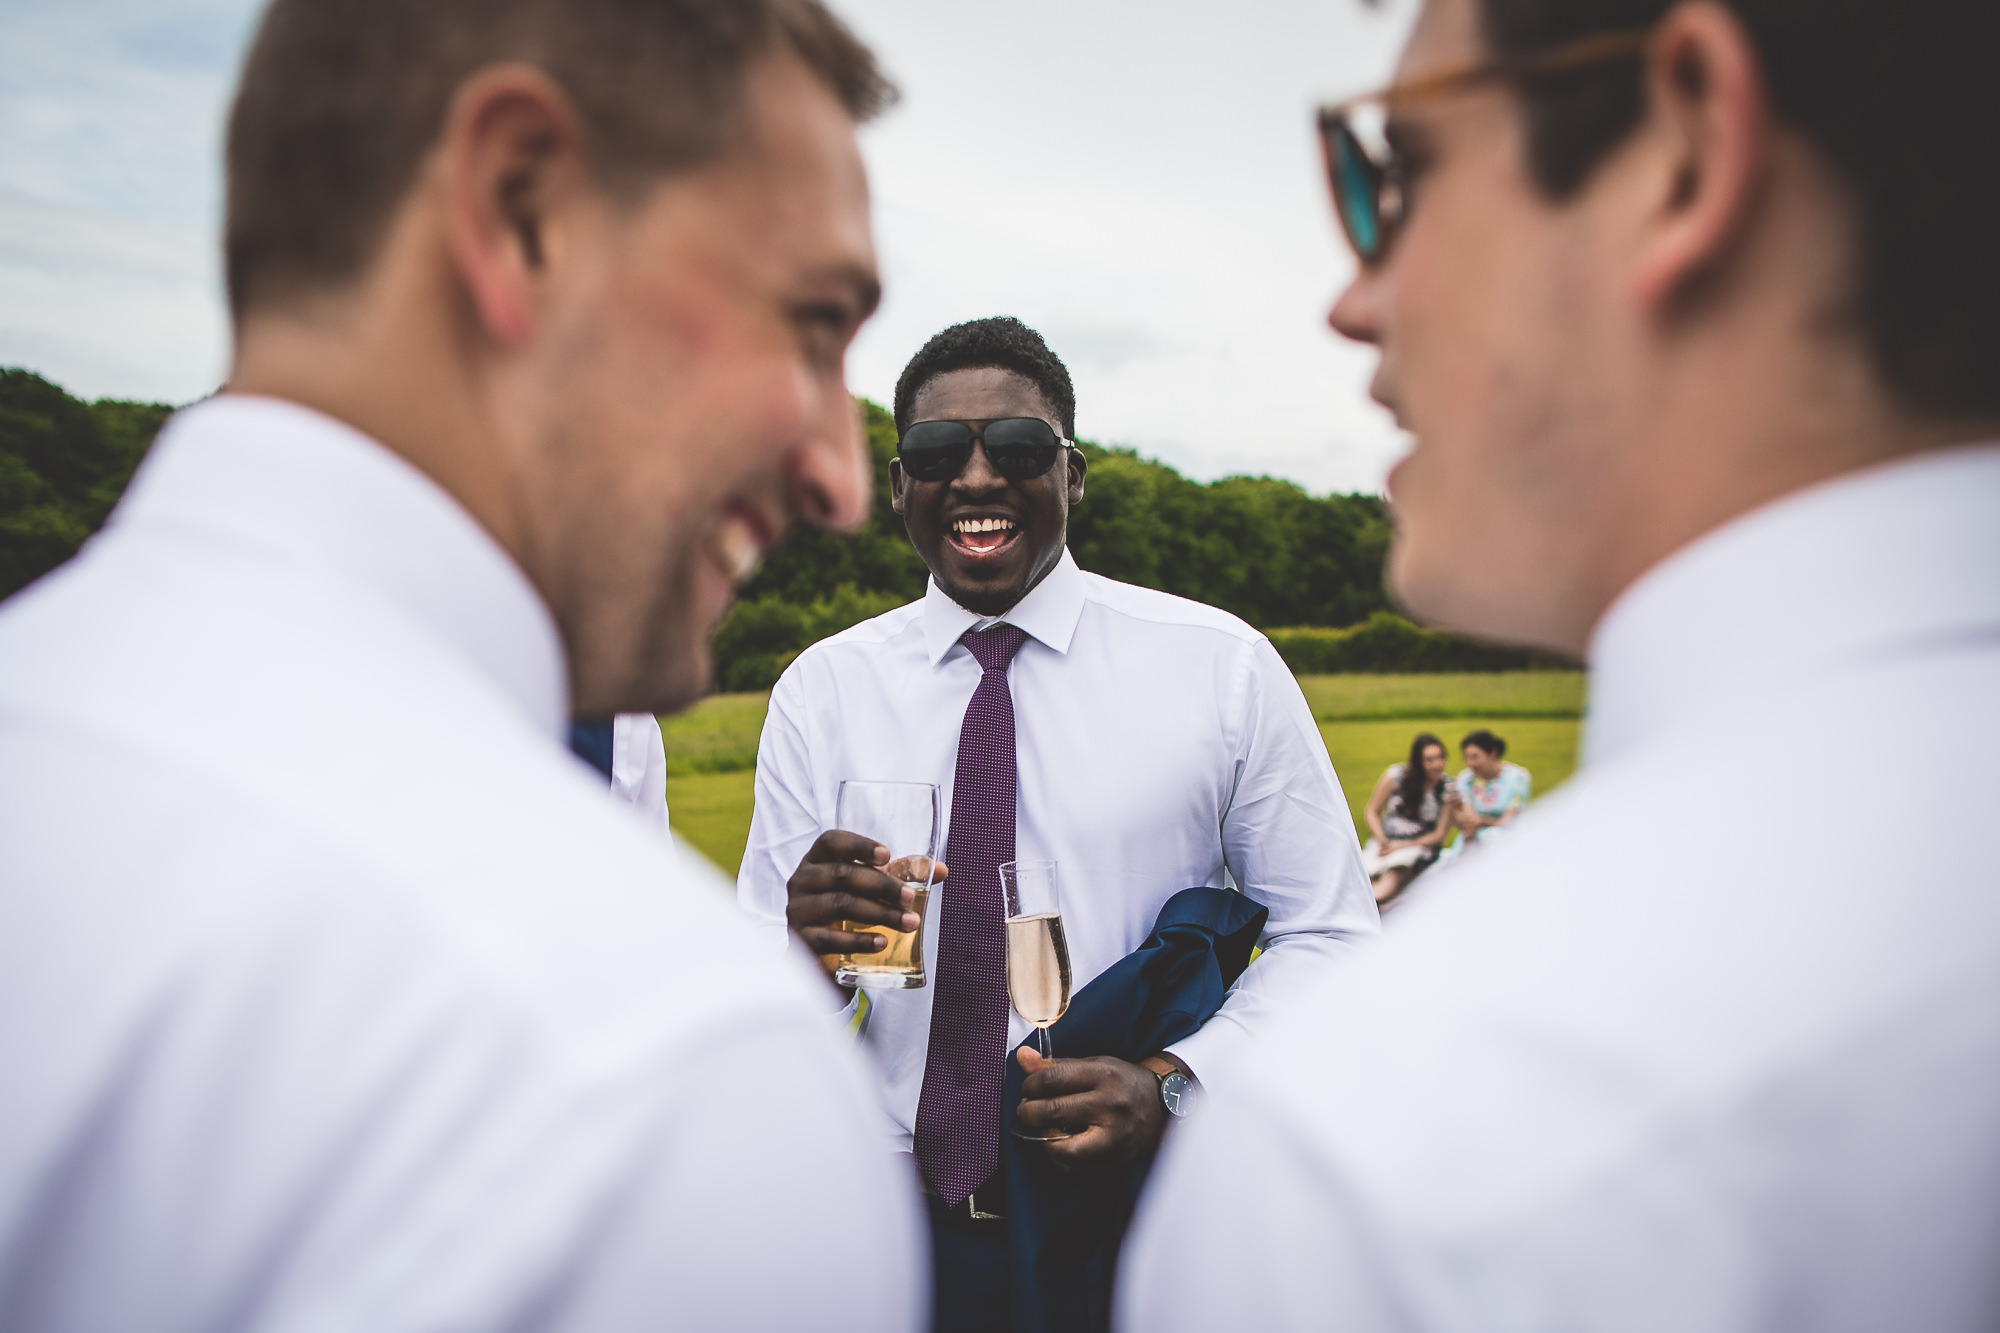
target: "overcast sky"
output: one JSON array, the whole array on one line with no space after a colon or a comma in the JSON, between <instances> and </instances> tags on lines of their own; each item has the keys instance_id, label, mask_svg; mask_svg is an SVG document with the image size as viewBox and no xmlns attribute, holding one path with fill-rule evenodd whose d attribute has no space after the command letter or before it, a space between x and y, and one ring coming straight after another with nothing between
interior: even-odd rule
<instances>
[{"instance_id":1,"label":"overcast sky","mask_svg":"<svg viewBox=\"0 0 2000 1333\"><path fill-rule=\"evenodd\" d=\"M886 404L901 364L938 328L968 317L1011 312L1040 328L1077 379L1081 436L1136 447L1200 478L1267 471L1319 490L1375 490L1400 447L1394 427L1364 394L1372 354L1338 342L1323 314L1350 269L1322 188L1309 111L1316 101L1382 81L1414 10L1409 0L1370 8L1357 0L1010 0L834 0L904 90L903 103L864 134L888 295L850 362L853 388ZM211 390L225 366L228 339L218 266L221 127L234 74L259 6L251 0L0 0L0 363L36 369L78 394L185 401Z\"/></svg>"}]
</instances>

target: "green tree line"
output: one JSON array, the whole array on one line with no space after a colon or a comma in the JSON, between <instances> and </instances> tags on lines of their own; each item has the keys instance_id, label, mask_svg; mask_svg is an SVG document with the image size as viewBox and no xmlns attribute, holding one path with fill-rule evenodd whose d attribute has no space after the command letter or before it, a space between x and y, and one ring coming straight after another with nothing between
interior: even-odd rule
<instances>
[{"instance_id":1,"label":"green tree line","mask_svg":"<svg viewBox=\"0 0 2000 1333\"><path fill-rule=\"evenodd\" d=\"M1543 659L1418 627L1392 613L1382 580L1391 527L1380 498L1358 494L1315 497L1293 483L1266 477L1233 477L1202 484L1133 451L1079 442L1089 461L1084 501L1070 514L1069 547L1083 569L1223 607L1266 632L1295 671L1496 671L1554 664ZM718 684L726 691L766 689L795 655L811 642L922 596L928 574L889 503L888 464L897 435L890 412L863 400L864 423L874 466L876 500L864 531L850 538L797 530L774 550L721 627L717 639Z\"/></svg>"},{"instance_id":2,"label":"green tree line","mask_svg":"<svg viewBox=\"0 0 2000 1333\"><path fill-rule=\"evenodd\" d=\"M1391 528L1379 498L1362 495L1314 496L1292 483L1265 477L1235 477L1201 484L1132 451L1080 442L1090 462L1085 499L1071 514L1069 546L1083 569L1221 606L1267 632L1296 671L1508 670L1537 664L1528 656L1417 628L1391 613L1381 577ZM31 371L0 369L0 596L9 595L66 559L102 523L171 407L109 399L83 403ZM747 587L716 635L718 683L723 690L762 690L808 644L922 595L928 575L889 502L887 466L897 440L891 413L864 399L861 407L875 474L875 505L862 531L845 537L799 528L779 544Z\"/></svg>"},{"instance_id":3,"label":"green tree line","mask_svg":"<svg viewBox=\"0 0 2000 1333\"><path fill-rule=\"evenodd\" d=\"M18 369L0 369L0 598L10 595L73 555L87 537L103 523L155 435L172 410L169 406L107 399L83 403L37 375Z\"/></svg>"}]
</instances>

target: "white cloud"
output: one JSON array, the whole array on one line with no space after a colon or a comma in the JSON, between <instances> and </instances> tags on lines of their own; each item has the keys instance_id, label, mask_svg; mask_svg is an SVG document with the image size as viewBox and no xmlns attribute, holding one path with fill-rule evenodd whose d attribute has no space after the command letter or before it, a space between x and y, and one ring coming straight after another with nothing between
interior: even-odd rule
<instances>
[{"instance_id":1,"label":"white cloud","mask_svg":"<svg viewBox=\"0 0 2000 1333\"><path fill-rule=\"evenodd\" d=\"M1375 489L1402 444L1391 422L1365 396L1373 354L1339 342L1324 325L1325 309L1350 270L1325 198L1310 112L1315 101L1384 79L1409 18L1408 5L1370 11L1354 0L1275 0L1225 7L1185 0L1156 0L1142 7L1113 0L1021 0L1003 7L888 0L852 0L842 8L905 90L904 104L863 136L875 185L888 297L855 350L856 388L886 402L902 364L930 334L959 319L1012 312L1040 329L1070 365L1079 392L1079 434L1144 449L1199 477L1270 471L1318 489Z\"/></svg>"},{"instance_id":2,"label":"white cloud","mask_svg":"<svg viewBox=\"0 0 2000 1333\"><path fill-rule=\"evenodd\" d=\"M0 8L0 44L10 52L0 86L0 362L33 368L82 395L188 400L210 391L222 375L228 342L218 260L221 128L236 60L255 15L243 0L85 0L76 4Z\"/></svg>"},{"instance_id":3,"label":"white cloud","mask_svg":"<svg viewBox=\"0 0 2000 1333\"><path fill-rule=\"evenodd\" d=\"M1201 478L1248 470L1290 477L1315 489L1374 489L1400 445L1393 427L1364 394L1372 354L1340 343L1324 326L1324 311L1349 270L1324 195L1309 119L1314 100L1381 81L1409 18L1409 2L1370 9L1357 0L1249 0L1229 7L1187 0L1017 0L1003 7L950 0L834 0L906 90L904 104L865 132L888 296L852 358L855 389L886 402L902 364L931 333L963 318L1008 311L1039 327L1070 364L1079 387L1079 433L1151 452ZM256 17L249 0L81 0L34 6L0 5L0 182L0 362L29 365L82 394L192 399L220 377L228 346L218 261L221 131L236 64Z\"/></svg>"},{"instance_id":4,"label":"white cloud","mask_svg":"<svg viewBox=\"0 0 2000 1333\"><path fill-rule=\"evenodd\" d=\"M36 368L83 395L184 401L210 391L222 377L228 327L215 293L217 284L208 228L160 222L145 223L0 194L0 362Z\"/></svg>"}]
</instances>

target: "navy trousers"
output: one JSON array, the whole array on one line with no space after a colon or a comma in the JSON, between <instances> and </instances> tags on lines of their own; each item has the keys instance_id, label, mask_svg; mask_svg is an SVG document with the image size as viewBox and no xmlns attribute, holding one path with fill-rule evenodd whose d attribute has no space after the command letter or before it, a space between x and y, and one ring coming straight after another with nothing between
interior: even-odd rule
<instances>
[{"instance_id":1,"label":"navy trousers","mask_svg":"<svg viewBox=\"0 0 2000 1333\"><path fill-rule=\"evenodd\" d=\"M1009 1303L1008 1228L1004 1221L971 1221L947 1215L940 1201L928 1198L933 1246L934 1333L1007 1333L1010 1323Z\"/></svg>"}]
</instances>

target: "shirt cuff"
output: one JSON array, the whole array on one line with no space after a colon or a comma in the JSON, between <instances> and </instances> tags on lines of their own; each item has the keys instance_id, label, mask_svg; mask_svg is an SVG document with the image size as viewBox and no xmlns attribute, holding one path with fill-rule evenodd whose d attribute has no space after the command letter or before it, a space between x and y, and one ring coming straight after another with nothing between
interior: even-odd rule
<instances>
[{"instance_id":1,"label":"shirt cuff","mask_svg":"<svg viewBox=\"0 0 2000 1333\"><path fill-rule=\"evenodd\" d=\"M1204 1085L1198 1062L1201 1058L1200 1052L1199 1031L1181 1042L1175 1043L1163 1049L1160 1053L1174 1058L1187 1069L1189 1075L1197 1085ZM1191 1058L1188 1052L1189 1043L1193 1043L1196 1048L1196 1054Z\"/></svg>"}]
</instances>

